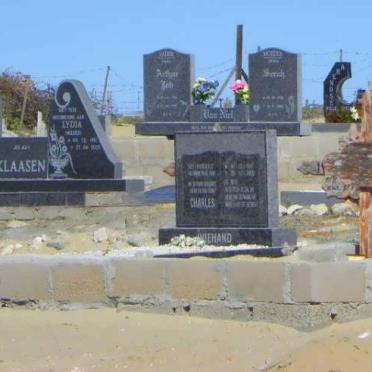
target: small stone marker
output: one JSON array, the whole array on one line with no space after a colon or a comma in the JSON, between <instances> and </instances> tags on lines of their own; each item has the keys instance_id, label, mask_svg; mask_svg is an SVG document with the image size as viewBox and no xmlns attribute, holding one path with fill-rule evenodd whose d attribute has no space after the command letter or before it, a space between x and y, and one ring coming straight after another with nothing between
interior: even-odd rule
<instances>
[{"instance_id":1,"label":"small stone marker","mask_svg":"<svg viewBox=\"0 0 372 372\"><path fill-rule=\"evenodd\" d=\"M351 63L347 62L336 62L329 73L323 84L324 88L324 114L326 122L340 122L337 118L337 111L341 109L348 110L350 109L351 105L344 101L342 95L342 86L344 82L352 77L351 70Z\"/></svg>"},{"instance_id":2,"label":"small stone marker","mask_svg":"<svg viewBox=\"0 0 372 372\"><path fill-rule=\"evenodd\" d=\"M172 49L163 49L152 53L144 55L144 111L145 121L156 122L168 122L189 121L189 110L191 103L192 96L191 95L192 85L194 81L194 64L192 55L178 52Z\"/></svg>"},{"instance_id":3,"label":"small stone marker","mask_svg":"<svg viewBox=\"0 0 372 372\"><path fill-rule=\"evenodd\" d=\"M49 178L75 178L96 179L103 178L108 179L113 178L118 179L122 179L122 165L118 160L112 148L107 136L104 132L86 91L82 83L76 80L66 80L61 83L56 92L55 98L50 107L49 136Z\"/></svg>"},{"instance_id":4,"label":"small stone marker","mask_svg":"<svg viewBox=\"0 0 372 372\"><path fill-rule=\"evenodd\" d=\"M38 111L37 113L37 117L36 136L39 137L45 137L48 135L47 132L47 128L46 124L43 119L42 112Z\"/></svg>"},{"instance_id":5,"label":"small stone marker","mask_svg":"<svg viewBox=\"0 0 372 372\"><path fill-rule=\"evenodd\" d=\"M48 170L48 143L47 138L38 138L4 137L0 139L0 179L8 178L12 179L47 178Z\"/></svg>"},{"instance_id":6,"label":"small stone marker","mask_svg":"<svg viewBox=\"0 0 372 372\"><path fill-rule=\"evenodd\" d=\"M207 245L222 245L255 244L279 247L285 244L296 245L296 232L292 229L278 229L278 205L276 131L250 131L252 132L214 133L192 133L176 134L176 228L160 229L159 234L160 245L169 243L172 237L182 234L201 237Z\"/></svg>"},{"instance_id":7,"label":"small stone marker","mask_svg":"<svg viewBox=\"0 0 372 372\"><path fill-rule=\"evenodd\" d=\"M249 116L251 121L274 122L300 122L302 119L302 84L301 55L290 53L278 48L269 48L249 55L249 79L251 95L250 96L250 111Z\"/></svg>"},{"instance_id":8,"label":"small stone marker","mask_svg":"<svg viewBox=\"0 0 372 372\"><path fill-rule=\"evenodd\" d=\"M0 137L2 136L3 130L3 121L5 121L5 118L3 118L4 114L4 100L1 94L0 95Z\"/></svg>"}]
</instances>

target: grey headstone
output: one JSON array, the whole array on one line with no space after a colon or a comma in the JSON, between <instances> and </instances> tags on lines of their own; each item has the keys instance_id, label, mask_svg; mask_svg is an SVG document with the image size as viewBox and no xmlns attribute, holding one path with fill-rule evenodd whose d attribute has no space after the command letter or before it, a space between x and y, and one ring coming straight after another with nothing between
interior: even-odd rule
<instances>
[{"instance_id":1,"label":"grey headstone","mask_svg":"<svg viewBox=\"0 0 372 372\"><path fill-rule=\"evenodd\" d=\"M145 121L163 122L176 121L189 121L189 109L192 97L191 93L194 80L194 63L193 56L189 54L184 54L171 49L163 49L152 53L144 55L144 115Z\"/></svg>"},{"instance_id":2,"label":"grey headstone","mask_svg":"<svg viewBox=\"0 0 372 372\"><path fill-rule=\"evenodd\" d=\"M184 227L216 227L220 226L253 227L277 227L278 219L277 160L275 131L253 131L251 132L223 133L200 133L176 134L176 194L177 226Z\"/></svg>"},{"instance_id":3,"label":"grey headstone","mask_svg":"<svg viewBox=\"0 0 372 372\"><path fill-rule=\"evenodd\" d=\"M287 122L298 122L302 120L302 75L301 56L298 54L293 54L277 48L269 48L249 55L250 111L250 121Z\"/></svg>"},{"instance_id":4,"label":"grey headstone","mask_svg":"<svg viewBox=\"0 0 372 372\"><path fill-rule=\"evenodd\" d=\"M70 178L97 179L102 178L109 179L116 178L114 179L122 178L122 165L118 160L112 149L110 142L101 125L87 93L82 83L76 80L66 80L61 83L56 92L55 98L51 104L49 118L49 178Z\"/></svg>"}]
</instances>

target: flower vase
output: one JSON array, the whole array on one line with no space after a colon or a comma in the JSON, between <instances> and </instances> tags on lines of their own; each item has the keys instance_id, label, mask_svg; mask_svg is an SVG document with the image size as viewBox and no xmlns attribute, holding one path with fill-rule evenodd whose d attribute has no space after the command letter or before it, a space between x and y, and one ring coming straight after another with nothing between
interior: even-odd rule
<instances>
[{"instance_id":1,"label":"flower vase","mask_svg":"<svg viewBox=\"0 0 372 372\"><path fill-rule=\"evenodd\" d=\"M202 122L203 120L203 112L205 109L205 105L202 103L197 103L199 104L192 105L190 108L190 121L193 122Z\"/></svg>"},{"instance_id":2,"label":"flower vase","mask_svg":"<svg viewBox=\"0 0 372 372\"><path fill-rule=\"evenodd\" d=\"M249 122L249 104L245 104L239 101L237 101L235 106L234 109L234 122Z\"/></svg>"}]
</instances>

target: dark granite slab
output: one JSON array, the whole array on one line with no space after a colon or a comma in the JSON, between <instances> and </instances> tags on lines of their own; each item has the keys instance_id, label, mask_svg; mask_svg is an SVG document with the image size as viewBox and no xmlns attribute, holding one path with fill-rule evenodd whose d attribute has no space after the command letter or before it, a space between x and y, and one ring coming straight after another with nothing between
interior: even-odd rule
<instances>
[{"instance_id":1,"label":"dark granite slab","mask_svg":"<svg viewBox=\"0 0 372 372\"><path fill-rule=\"evenodd\" d=\"M143 180L107 179L63 179L59 180L49 179L28 179L30 180L22 179L3 179L0 183L0 192L10 193L11 192L88 192L103 191L101 192L110 191L126 191L131 190L133 193L135 190L140 191L144 191L144 184Z\"/></svg>"},{"instance_id":2,"label":"dark granite slab","mask_svg":"<svg viewBox=\"0 0 372 372\"><path fill-rule=\"evenodd\" d=\"M66 80L61 83L56 92L55 99L51 102L49 118L49 178L61 179L65 178L88 179L97 179L122 178L122 166L114 153L110 142L101 125L87 93L82 83L76 80Z\"/></svg>"},{"instance_id":3,"label":"dark granite slab","mask_svg":"<svg viewBox=\"0 0 372 372\"><path fill-rule=\"evenodd\" d=\"M276 130L278 136L306 136L311 134L311 124L306 124L298 122L293 123L289 122L276 123L274 122L221 122L217 123L195 122L145 122L143 123L136 124L136 134L140 135L161 136L174 136L176 132L211 132L222 131L226 132L254 130Z\"/></svg>"},{"instance_id":4,"label":"dark granite slab","mask_svg":"<svg viewBox=\"0 0 372 372\"><path fill-rule=\"evenodd\" d=\"M14 137L2 137L0 140L0 179L9 178L21 178L25 179L34 178L47 178L48 170L48 142L47 138L37 137L28 138Z\"/></svg>"},{"instance_id":5,"label":"dark granite slab","mask_svg":"<svg viewBox=\"0 0 372 372\"><path fill-rule=\"evenodd\" d=\"M200 227L235 226L258 227L276 226L278 221L277 178L277 157L276 136L274 131L242 132L192 133L176 134L175 148L176 170L176 226Z\"/></svg>"},{"instance_id":6,"label":"dark granite slab","mask_svg":"<svg viewBox=\"0 0 372 372\"><path fill-rule=\"evenodd\" d=\"M189 120L189 110L191 103L191 97L192 85L194 81L194 64L192 55L181 53L172 49L162 49L152 53L144 55L144 115L146 121L185 121Z\"/></svg>"},{"instance_id":7,"label":"dark granite slab","mask_svg":"<svg viewBox=\"0 0 372 372\"><path fill-rule=\"evenodd\" d=\"M230 227L212 228L195 228L176 227L174 228L163 228L159 229L159 245L169 244L172 238L181 235L192 237L199 237L203 239L207 245L224 246L243 244L253 244L271 247L296 246L297 242L297 235L295 229L274 228L234 228Z\"/></svg>"},{"instance_id":8,"label":"dark granite slab","mask_svg":"<svg viewBox=\"0 0 372 372\"><path fill-rule=\"evenodd\" d=\"M324 114L327 122L334 120L338 109L349 109L352 105L348 103L343 100L342 91L342 87L345 81L352 77L351 70L351 62L336 62L327 76L323 84L324 110Z\"/></svg>"},{"instance_id":9,"label":"dark granite slab","mask_svg":"<svg viewBox=\"0 0 372 372\"><path fill-rule=\"evenodd\" d=\"M287 52L281 49L275 48L269 48L249 55L249 69L250 99L249 103L250 109L250 120L254 121L297 122L302 121L302 75L301 56L297 54Z\"/></svg>"}]
</instances>

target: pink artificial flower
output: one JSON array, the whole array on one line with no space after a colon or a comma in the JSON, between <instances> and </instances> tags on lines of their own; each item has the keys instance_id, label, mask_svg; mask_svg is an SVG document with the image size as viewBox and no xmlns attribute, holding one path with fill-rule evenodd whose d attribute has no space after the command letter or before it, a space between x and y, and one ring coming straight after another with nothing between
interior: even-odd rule
<instances>
[{"instance_id":1,"label":"pink artificial flower","mask_svg":"<svg viewBox=\"0 0 372 372\"><path fill-rule=\"evenodd\" d=\"M240 80L237 80L237 81L233 83L230 87L231 90L235 93L236 93L236 91L243 89L247 86L247 84Z\"/></svg>"}]
</instances>

